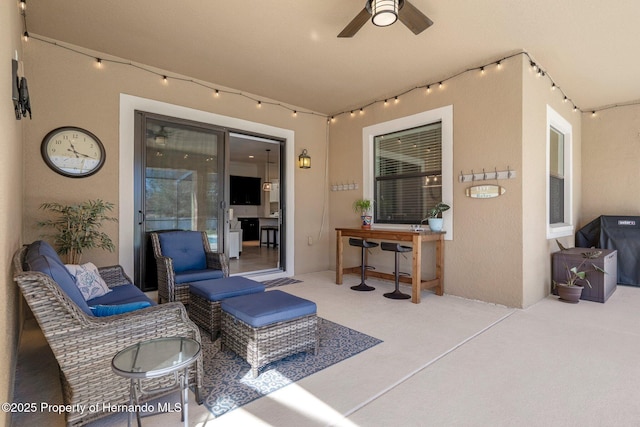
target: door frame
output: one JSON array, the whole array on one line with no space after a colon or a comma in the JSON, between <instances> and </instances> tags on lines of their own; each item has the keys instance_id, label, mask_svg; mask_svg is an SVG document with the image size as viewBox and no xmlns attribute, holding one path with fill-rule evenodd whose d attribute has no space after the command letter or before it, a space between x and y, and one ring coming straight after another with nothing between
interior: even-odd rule
<instances>
[{"instance_id":1,"label":"door frame","mask_svg":"<svg viewBox=\"0 0 640 427\"><path fill-rule=\"evenodd\" d=\"M285 203L286 211L286 261L281 270L252 276L255 280L265 280L282 277L294 276L295 256L294 246L295 212L294 178L295 156L295 132L291 129L286 129L172 104L150 99L120 93L119 166L119 212L118 255L119 263L130 277L134 275L134 223L137 219L135 214L133 181L134 171L134 153L135 109L152 113L210 124L216 126L243 132L280 138L286 141L283 149L285 153L283 160L284 165L283 177L286 181Z\"/></svg>"},{"instance_id":2,"label":"door frame","mask_svg":"<svg viewBox=\"0 0 640 427\"><path fill-rule=\"evenodd\" d=\"M148 272L147 261L152 252L146 227L146 188L145 184L147 160L146 134L147 130L146 125L148 120L169 123L175 125L198 129L202 131L208 131L222 137L221 141L217 142L217 157L218 183L222 190L215 211L218 227L217 232L218 252L228 253L227 224L226 200L228 200L228 194L225 190L228 186L226 169L228 152L228 131L223 127L181 118L172 117L146 111L136 110L134 113L135 117L134 156L134 213L138 215L134 225L134 283L144 291L158 289L155 285L146 286L144 275ZM155 273L153 273L151 279L155 279Z\"/></svg>"}]
</instances>

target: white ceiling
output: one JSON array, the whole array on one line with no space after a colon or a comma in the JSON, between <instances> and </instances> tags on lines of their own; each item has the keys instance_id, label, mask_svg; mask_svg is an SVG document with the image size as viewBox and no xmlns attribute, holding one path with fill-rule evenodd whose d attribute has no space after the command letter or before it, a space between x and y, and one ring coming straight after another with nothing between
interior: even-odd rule
<instances>
[{"instance_id":1,"label":"white ceiling","mask_svg":"<svg viewBox=\"0 0 640 427\"><path fill-rule=\"evenodd\" d=\"M543 67L568 96L584 111L640 99L640 1L629 0L409 0L435 24L417 37L399 22L389 27L379 28L368 22L354 38L336 38L338 34L364 6L365 0L184 0L178 1L126 0L79 1L75 0L27 0L27 20L29 32L242 91L325 114L337 113L359 107L371 101L394 95L416 86L439 81L463 70L495 61L508 54L525 50Z\"/></svg>"}]
</instances>

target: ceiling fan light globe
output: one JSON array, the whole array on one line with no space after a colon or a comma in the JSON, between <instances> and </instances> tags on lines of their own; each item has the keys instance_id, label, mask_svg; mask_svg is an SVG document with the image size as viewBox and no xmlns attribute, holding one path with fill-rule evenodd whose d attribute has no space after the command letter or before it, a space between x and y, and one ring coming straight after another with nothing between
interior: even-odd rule
<instances>
[{"instance_id":1,"label":"ceiling fan light globe","mask_svg":"<svg viewBox=\"0 0 640 427\"><path fill-rule=\"evenodd\" d=\"M398 18L398 14L399 4L398 0L372 0L370 5L372 17L372 21L374 25L381 27L389 26L396 22Z\"/></svg>"}]
</instances>

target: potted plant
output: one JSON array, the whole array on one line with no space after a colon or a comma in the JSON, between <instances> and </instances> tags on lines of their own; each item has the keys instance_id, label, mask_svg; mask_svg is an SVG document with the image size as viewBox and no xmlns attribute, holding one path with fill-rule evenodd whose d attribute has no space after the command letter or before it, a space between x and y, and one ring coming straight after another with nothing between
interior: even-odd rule
<instances>
[{"instance_id":1,"label":"potted plant","mask_svg":"<svg viewBox=\"0 0 640 427\"><path fill-rule=\"evenodd\" d=\"M56 231L52 235L59 254L66 255L68 264L79 264L83 250L91 248L100 248L111 252L115 251L115 246L109 236L100 229L105 221L112 221L117 222L117 218L108 216L108 212L113 210L114 204L99 199L86 201L75 205L66 205L54 202L41 204L40 208L54 214L54 218L38 222L38 226L52 228Z\"/></svg>"},{"instance_id":2,"label":"potted plant","mask_svg":"<svg viewBox=\"0 0 640 427\"><path fill-rule=\"evenodd\" d=\"M576 266L569 268L565 263L565 268L567 275L566 282L562 283L552 282L557 291L561 301L571 303L578 303L582 294L584 287L581 283L584 283L591 288L591 284L587 277L587 273L592 272L600 272L606 274L606 272L601 268L588 260L600 257L601 251L594 251L590 252L586 252L581 255L585 258Z\"/></svg>"},{"instance_id":3,"label":"potted plant","mask_svg":"<svg viewBox=\"0 0 640 427\"><path fill-rule=\"evenodd\" d=\"M428 220L429 228L433 231L441 231L443 227L443 219L441 216L443 212L450 209L450 206L442 202L437 203L429 212L428 216Z\"/></svg>"},{"instance_id":4,"label":"potted plant","mask_svg":"<svg viewBox=\"0 0 640 427\"><path fill-rule=\"evenodd\" d=\"M353 204L353 208L356 213L360 213L362 222L360 226L364 229L370 229L372 220L371 212L373 204L373 201L369 199L357 199Z\"/></svg>"}]
</instances>

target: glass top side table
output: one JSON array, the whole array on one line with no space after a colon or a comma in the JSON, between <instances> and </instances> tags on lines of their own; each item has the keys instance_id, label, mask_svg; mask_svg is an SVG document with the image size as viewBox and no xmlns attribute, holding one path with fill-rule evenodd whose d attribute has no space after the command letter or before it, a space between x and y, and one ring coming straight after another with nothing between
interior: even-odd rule
<instances>
[{"instance_id":1,"label":"glass top side table","mask_svg":"<svg viewBox=\"0 0 640 427\"><path fill-rule=\"evenodd\" d=\"M159 338L141 342L119 351L112 360L112 369L115 374L130 379L130 403L133 408L140 408L140 398L145 394L163 391L180 386L181 394L181 417L185 427L188 425L188 369L200 356L201 348L200 344L191 338L177 337L170 337L166 338ZM169 387L160 389L148 390L143 389L140 379L156 378L173 373L175 383ZM136 410L137 424L141 426L140 411ZM133 414L129 412L128 426L130 426Z\"/></svg>"}]
</instances>

